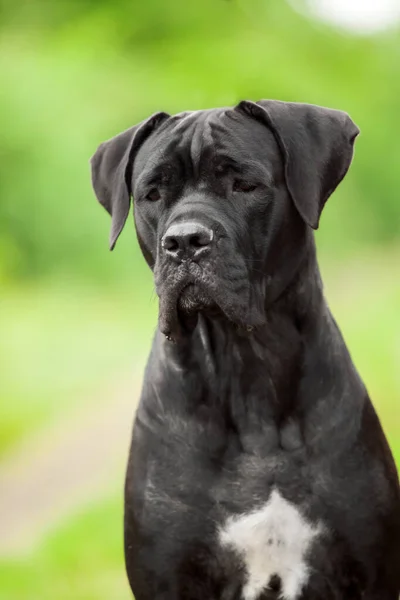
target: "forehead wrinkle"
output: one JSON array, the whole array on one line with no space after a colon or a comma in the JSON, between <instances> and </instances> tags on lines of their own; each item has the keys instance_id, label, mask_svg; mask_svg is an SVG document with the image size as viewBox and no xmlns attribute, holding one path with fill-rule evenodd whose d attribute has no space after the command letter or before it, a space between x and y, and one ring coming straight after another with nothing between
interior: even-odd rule
<instances>
[{"instance_id":1,"label":"forehead wrinkle","mask_svg":"<svg viewBox=\"0 0 400 600\"><path fill-rule=\"evenodd\" d=\"M191 142L190 153L193 168L199 171L199 176L205 159L209 165L210 158L214 163L214 157L219 148L218 147L219 140L215 136L214 131L217 127L219 131L226 133L226 129L221 120L221 114L220 110L203 111L202 118L197 121Z\"/></svg>"},{"instance_id":2,"label":"forehead wrinkle","mask_svg":"<svg viewBox=\"0 0 400 600\"><path fill-rule=\"evenodd\" d=\"M238 135L234 131L229 123L226 123L226 119L220 118L217 120L213 120L210 124L210 134L213 147L217 149L221 152L227 155L232 155L232 148L236 149L237 147L242 145L242 141Z\"/></svg>"},{"instance_id":3,"label":"forehead wrinkle","mask_svg":"<svg viewBox=\"0 0 400 600\"><path fill-rule=\"evenodd\" d=\"M162 168L171 163L171 153L177 146L177 140L172 138L171 138L166 145L153 147L150 153L146 155L145 162L145 167L143 170L143 165L144 157L140 164L134 162L133 178L135 183L135 187L138 186L148 185L155 176L159 173Z\"/></svg>"},{"instance_id":4,"label":"forehead wrinkle","mask_svg":"<svg viewBox=\"0 0 400 600\"><path fill-rule=\"evenodd\" d=\"M150 166L150 169L155 168L161 163L166 163L170 162L170 158L172 154L177 148L180 140L173 136L168 135L167 138L164 134L164 139L160 140L161 141L155 140L153 141L150 150L146 155L145 162L146 167Z\"/></svg>"},{"instance_id":5,"label":"forehead wrinkle","mask_svg":"<svg viewBox=\"0 0 400 600\"><path fill-rule=\"evenodd\" d=\"M274 179L272 171L268 164L268 161L264 161L257 159L251 155L245 147L238 148L234 145L234 151L232 151L232 146L222 143L220 143L217 148L214 144L213 153L213 162L214 166L221 165L225 165L228 170L230 169L239 175L256 177L261 180L267 185L272 185Z\"/></svg>"},{"instance_id":6,"label":"forehead wrinkle","mask_svg":"<svg viewBox=\"0 0 400 600\"><path fill-rule=\"evenodd\" d=\"M198 162L200 157L203 144L203 133L201 125L198 125L193 128L192 137L190 143L190 155L193 166Z\"/></svg>"},{"instance_id":7,"label":"forehead wrinkle","mask_svg":"<svg viewBox=\"0 0 400 600\"><path fill-rule=\"evenodd\" d=\"M190 147L190 154L193 170L197 177L199 175L201 160L205 150L213 147L213 141L211 133L210 121L211 117L211 113L206 113L205 118L198 121L195 125Z\"/></svg>"},{"instance_id":8,"label":"forehead wrinkle","mask_svg":"<svg viewBox=\"0 0 400 600\"><path fill-rule=\"evenodd\" d=\"M182 134L192 127L194 123L198 118L200 111L190 111L182 113L175 115L172 129L172 133L177 134L175 133Z\"/></svg>"},{"instance_id":9,"label":"forehead wrinkle","mask_svg":"<svg viewBox=\"0 0 400 600\"><path fill-rule=\"evenodd\" d=\"M198 124L204 111L189 111L175 115L173 125L170 131L171 138L175 140L174 148L180 155L188 157L194 169L194 161L192 161L192 149L195 149L199 145L198 132ZM167 148L168 151L171 148Z\"/></svg>"}]
</instances>

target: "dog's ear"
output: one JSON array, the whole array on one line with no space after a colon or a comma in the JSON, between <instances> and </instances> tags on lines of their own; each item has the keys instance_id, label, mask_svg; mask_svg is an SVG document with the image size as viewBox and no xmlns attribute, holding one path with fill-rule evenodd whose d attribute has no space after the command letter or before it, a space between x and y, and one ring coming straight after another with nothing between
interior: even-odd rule
<instances>
[{"instance_id":1,"label":"dog's ear","mask_svg":"<svg viewBox=\"0 0 400 600\"><path fill-rule=\"evenodd\" d=\"M110 251L113 249L126 221L130 208L131 188L131 180L134 156L140 146L157 126L170 116L166 113L158 112L143 122L125 131L111 139L101 144L91 159L92 183L97 199L112 217L112 221L110 237Z\"/></svg>"},{"instance_id":2,"label":"dog's ear","mask_svg":"<svg viewBox=\"0 0 400 600\"><path fill-rule=\"evenodd\" d=\"M285 170L286 185L297 209L304 221L314 229L318 228L321 212L327 200L342 180L350 167L355 139L359 133L359 129L345 112L307 104L282 102L273 100L261 100L256 103L248 101L241 102L237 108L266 124L273 133L282 153Z\"/></svg>"}]
</instances>

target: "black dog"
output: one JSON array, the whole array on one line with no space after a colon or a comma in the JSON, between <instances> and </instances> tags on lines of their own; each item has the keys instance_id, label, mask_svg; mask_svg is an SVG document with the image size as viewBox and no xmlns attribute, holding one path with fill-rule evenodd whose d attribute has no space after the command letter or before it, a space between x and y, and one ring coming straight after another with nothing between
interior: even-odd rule
<instances>
[{"instance_id":1,"label":"black dog","mask_svg":"<svg viewBox=\"0 0 400 600\"><path fill-rule=\"evenodd\" d=\"M400 493L395 466L376 414L324 298L312 231L317 228L323 206L349 169L358 129L345 113L309 105L271 101L243 102L232 108L183 113L173 116L161 112L100 146L92 160L93 185L98 199L112 216L111 245L112 249L127 219L133 194L136 228L142 253L153 272L160 301L159 324L147 368L135 425L126 482L125 550L128 575L135 600L397 600L400 589Z\"/></svg>"}]
</instances>

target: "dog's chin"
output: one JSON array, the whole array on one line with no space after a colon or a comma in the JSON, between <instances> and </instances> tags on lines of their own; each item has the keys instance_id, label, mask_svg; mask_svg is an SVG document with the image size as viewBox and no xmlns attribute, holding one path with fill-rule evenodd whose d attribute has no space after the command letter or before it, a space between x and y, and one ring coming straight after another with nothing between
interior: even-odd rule
<instances>
[{"instance_id":1,"label":"dog's chin","mask_svg":"<svg viewBox=\"0 0 400 600\"><path fill-rule=\"evenodd\" d=\"M181 313L189 315L203 311L211 310L216 307L214 300L200 287L194 283L186 286L182 291L178 298L178 309Z\"/></svg>"}]
</instances>

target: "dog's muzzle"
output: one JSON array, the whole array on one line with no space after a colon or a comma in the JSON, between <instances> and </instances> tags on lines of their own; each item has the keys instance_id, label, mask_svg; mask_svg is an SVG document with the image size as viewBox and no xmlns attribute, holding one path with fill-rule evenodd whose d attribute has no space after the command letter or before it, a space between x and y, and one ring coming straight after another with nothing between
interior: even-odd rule
<instances>
[{"instance_id":1,"label":"dog's muzzle","mask_svg":"<svg viewBox=\"0 0 400 600\"><path fill-rule=\"evenodd\" d=\"M260 286L251 286L247 263L236 250L233 243L219 223L211 225L195 218L184 220L175 220L168 227L160 241L159 251L154 271L156 290L160 300L159 309L159 329L166 336L176 340L191 333L201 312L211 315L226 318L239 327L249 331L265 322L262 296Z\"/></svg>"}]
</instances>

